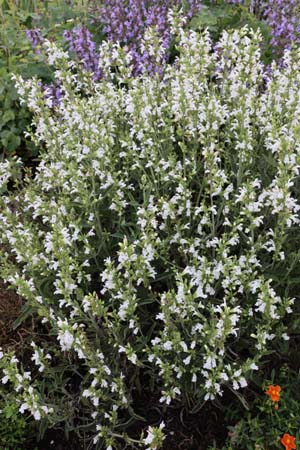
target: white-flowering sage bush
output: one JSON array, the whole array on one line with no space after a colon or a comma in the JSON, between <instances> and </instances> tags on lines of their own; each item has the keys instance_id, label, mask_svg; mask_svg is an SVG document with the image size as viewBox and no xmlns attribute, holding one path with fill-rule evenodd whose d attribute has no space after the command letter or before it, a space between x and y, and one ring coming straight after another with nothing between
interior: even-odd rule
<instances>
[{"instance_id":1,"label":"white-flowering sage bush","mask_svg":"<svg viewBox=\"0 0 300 450\"><path fill-rule=\"evenodd\" d=\"M1 273L3 278L24 297L30 310L49 334L49 339L32 343L32 357L28 368L11 353L1 353L2 383L10 384L22 412L30 413L38 420L46 420L50 427L65 421L79 431L84 428L91 439L91 448L120 449L124 447L158 449L167 431L163 424L147 423L147 404L142 411L139 401L147 395L156 397L158 407L180 402L194 409L204 401L221 398L225 388L237 391L245 387L262 360L279 340L286 340L294 299L283 275L292 271L298 260L294 242L299 242L300 94L300 52L286 53L283 68L273 65L271 77L266 82L260 57L260 34L245 28L240 31L224 32L216 47L208 35L187 31L173 19L177 56L174 64L165 67L163 74L131 78L130 58L119 45L104 42L100 49L101 82L95 84L90 73L79 72L64 52L48 42L49 63L56 66L55 76L62 87L62 102L54 107L50 98L45 99L37 80L15 79L21 97L34 113L33 140L45 146L34 175L22 177L19 160L0 165L1 196ZM154 57L161 58L159 37L149 31L144 44ZM127 431L138 413L146 418L144 425L140 417L140 435Z\"/></svg>"}]
</instances>

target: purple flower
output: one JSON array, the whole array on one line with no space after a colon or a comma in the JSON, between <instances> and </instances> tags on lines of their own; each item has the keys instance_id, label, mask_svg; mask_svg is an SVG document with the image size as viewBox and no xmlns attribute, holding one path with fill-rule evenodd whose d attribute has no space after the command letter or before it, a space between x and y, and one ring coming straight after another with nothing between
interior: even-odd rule
<instances>
[{"instance_id":1,"label":"purple flower","mask_svg":"<svg viewBox=\"0 0 300 450\"><path fill-rule=\"evenodd\" d=\"M144 72L155 73L161 71L162 67L168 58L168 49L170 45L171 37L170 27L168 21L168 12L171 8L184 6L186 16L190 18L199 11L202 3L198 0L190 0L186 1L180 0L127 0L106 0L101 8L100 17L100 21L103 25L105 33L108 39L115 42L118 41L125 45L127 49L131 53L133 60L134 76ZM154 61L147 51L143 51L141 44L145 31L148 27L152 27L156 29L161 39L163 48L166 50L164 60Z\"/></svg>"},{"instance_id":2,"label":"purple flower","mask_svg":"<svg viewBox=\"0 0 300 450\"><path fill-rule=\"evenodd\" d=\"M119 41L132 56L133 71L133 75L138 75L145 72L152 73L162 73L163 67L168 60L170 43L172 38L168 21L168 13L171 8L183 8L185 14L189 19L197 13L201 7L201 0L104 0L99 8L99 21L102 25L107 38L114 42ZM64 32L64 38L68 42L70 51L74 53L85 69L92 72L96 81L100 79L101 75L99 68L99 55L96 49L96 45L89 30L83 26L77 26L73 30ZM144 34L148 27L154 28L157 32L161 40L162 46L162 50L159 56L154 58L142 45ZM31 42L33 49L43 41L39 28L34 30L27 30L27 35ZM93 23L97 22L94 18Z\"/></svg>"},{"instance_id":3,"label":"purple flower","mask_svg":"<svg viewBox=\"0 0 300 450\"><path fill-rule=\"evenodd\" d=\"M267 5L265 11L265 20L271 26L272 38L271 43L274 48L275 52L280 57L285 49L290 49L293 44L300 44L300 4L299 0L267 0Z\"/></svg>"},{"instance_id":4,"label":"purple flower","mask_svg":"<svg viewBox=\"0 0 300 450\"><path fill-rule=\"evenodd\" d=\"M70 51L74 52L79 61L82 63L85 70L93 72L95 81L99 80L100 76L100 72L98 67L99 63L99 55L96 50L96 45L92 38L90 31L84 26L75 27L72 31L64 31L64 39L68 42Z\"/></svg>"},{"instance_id":5,"label":"purple flower","mask_svg":"<svg viewBox=\"0 0 300 450\"><path fill-rule=\"evenodd\" d=\"M39 49L37 47L41 45L44 41L44 39L41 33L41 30L37 28L35 29L27 29L26 31L26 35L30 42L33 49L35 49L36 53L40 53Z\"/></svg>"},{"instance_id":6,"label":"purple flower","mask_svg":"<svg viewBox=\"0 0 300 450\"><path fill-rule=\"evenodd\" d=\"M48 100L48 106L51 107L57 106L60 102L62 95L61 87L60 86L58 82L54 83L52 83L49 85L41 83L40 84L41 89L44 94L45 101L46 100Z\"/></svg>"}]
</instances>

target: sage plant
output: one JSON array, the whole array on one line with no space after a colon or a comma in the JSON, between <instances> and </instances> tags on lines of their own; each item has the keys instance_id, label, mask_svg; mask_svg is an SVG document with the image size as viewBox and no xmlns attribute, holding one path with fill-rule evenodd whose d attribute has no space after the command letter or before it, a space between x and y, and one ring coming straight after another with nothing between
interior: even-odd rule
<instances>
[{"instance_id":1,"label":"sage plant","mask_svg":"<svg viewBox=\"0 0 300 450\"><path fill-rule=\"evenodd\" d=\"M74 53L78 59L82 62L84 69L93 72L95 81L99 80L101 74L100 73L98 68L99 64L99 56L96 49L96 44L93 40L92 35L88 29L84 26L77 26L72 31L64 30L64 39L68 42L70 51Z\"/></svg>"},{"instance_id":2,"label":"sage plant","mask_svg":"<svg viewBox=\"0 0 300 450\"><path fill-rule=\"evenodd\" d=\"M146 0L105 0L99 9L99 18L92 19L95 23L99 22L103 27L103 31L107 39L113 42L121 42L125 47L127 52L130 53L132 61L133 75L138 75L144 72L153 73L161 73L166 62L169 56L169 49L172 36L170 32L170 28L168 20L168 11L173 8L180 9L189 20L193 16L201 9L201 2L198 0L167 0L163 1L159 0L150 1ZM95 68L98 64L99 56L95 49L95 44L90 33L86 27L75 27L71 32L65 31L64 35L70 46L70 50L75 52L76 56L82 61L85 68L95 73L95 78L98 79L100 75ZM162 40L162 45L164 49L163 56L161 60L154 62L151 55L142 43L146 31L150 28L154 28L159 34Z\"/></svg>"},{"instance_id":3,"label":"sage plant","mask_svg":"<svg viewBox=\"0 0 300 450\"><path fill-rule=\"evenodd\" d=\"M125 448L158 448L169 431L163 422L156 428L145 422L139 439L126 431L127 423L134 419L142 374L144 394L159 397L158 408L177 402L194 406L222 397L225 389L238 393L245 387L273 345L289 337L287 331L292 319L293 292L285 277L298 259L293 241L299 239L300 99L300 52L286 52L282 69L273 64L269 82L265 85L260 54L260 33L245 28L223 33L215 53L208 32L198 33L185 29L182 18L171 13L168 18L178 54L176 64L167 66L164 73L132 78L132 60L122 45L104 41L100 47L99 69L104 76L97 84L89 72L74 73L74 61L53 43L46 43L49 61L56 68L55 75L62 91L61 103L49 109L38 81L14 77L20 96L34 114L32 137L37 144L43 143L39 164L33 177L20 180L20 160L0 164L0 178L2 185L0 224L1 275L26 301L54 339L44 343L32 342L34 368L23 368L13 355L1 352L2 382L10 383L21 411L28 411L38 420L43 417L52 426L63 421L80 424L90 431L91 446L108 450ZM159 59L164 39L152 29L142 41L154 60ZM57 384L57 370L77 379L76 391ZM15 182L15 190L6 189Z\"/></svg>"},{"instance_id":4,"label":"sage plant","mask_svg":"<svg viewBox=\"0 0 300 450\"><path fill-rule=\"evenodd\" d=\"M300 45L300 5L298 0L269 0L266 2L265 13L266 22L270 25L272 32L272 40L271 42L277 55L282 56L285 49L290 49L294 45Z\"/></svg>"}]
</instances>

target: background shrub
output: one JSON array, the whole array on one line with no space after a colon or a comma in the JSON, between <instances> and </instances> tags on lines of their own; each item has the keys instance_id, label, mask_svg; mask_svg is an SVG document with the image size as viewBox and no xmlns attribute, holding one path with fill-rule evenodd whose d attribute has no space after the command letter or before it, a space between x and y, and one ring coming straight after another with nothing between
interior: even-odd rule
<instances>
[{"instance_id":1,"label":"background shrub","mask_svg":"<svg viewBox=\"0 0 300 450\"><path fill-rule=\"evenodd\" d=\"M28 436L27 422L25 418L18 410L18 406L15 401L13 393L9 393L1 387L0 394L1 395L0 402L1 413L0 414L1 419L0 422L0 445L3 450L21 450L22 446L25 442Z\"/></svg>"}]
</instances>

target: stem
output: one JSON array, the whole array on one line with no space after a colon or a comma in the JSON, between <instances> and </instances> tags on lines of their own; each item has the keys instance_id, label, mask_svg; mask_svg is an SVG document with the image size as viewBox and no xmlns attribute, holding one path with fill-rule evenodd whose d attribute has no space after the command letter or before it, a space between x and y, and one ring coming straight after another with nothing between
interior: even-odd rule
<instances>
[{"instance_id":1,"label":"stem","mask_svg":"<svg viewBox=\"0 0 300 450\"><path fill-rule=\"evenodd\" d=\"M8 48L6 46L5 50L6 62L6 67L8 74L10 71L10 53Z\"/></svg>"}]
</instances>

